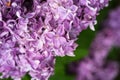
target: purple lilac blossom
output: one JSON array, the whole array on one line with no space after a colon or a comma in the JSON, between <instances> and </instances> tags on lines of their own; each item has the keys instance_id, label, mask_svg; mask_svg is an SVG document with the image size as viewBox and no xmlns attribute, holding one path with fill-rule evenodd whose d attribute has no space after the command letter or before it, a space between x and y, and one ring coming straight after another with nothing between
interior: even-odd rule
<instances>
[{"instance_id":1,"label":"purple lilac blossom","mask_svg":"<svg viewBox=\"0 0 120 80\"><path fill-rule=\"evenodd\" d=\"M76 49L77 45L75 42L77 39L77 37L82 30L87 28L89 25L92 30L94 30L93 26L96 22L96 17L101 9L108 4L108 0L0 0L0 73L2 73L2 77L1 75L0 78L6 78L10 77L15 80L21 80L22 77L27 73L32 77L31 80L48 80L49 76L50 76L54 73L55 56L63 56L67 55L70 56L74 56L73 51Z\"/></svg>"},{"instance_id":2,"label":"purple lilac blossom","mask_svg":"<svg viewBox=\"0 0 120 80\"><path fill-rule=\"evenodd\" d=\"M119 26L120 20L120 7L119 7L116 9L111 11L109 14L108 18L104 21L104 25L102 26L104 26L103 30L99 31L95 38L90 47L89 54L86 58L79 62L79 63L77 75L77 80L114 80L114 79L117 75L117 74L119 71L119 65L114 61L110 61L106 60L107 57L111 48L115 46L116 47L120 47L120 24Z\"/></svg>"}]
</instances>

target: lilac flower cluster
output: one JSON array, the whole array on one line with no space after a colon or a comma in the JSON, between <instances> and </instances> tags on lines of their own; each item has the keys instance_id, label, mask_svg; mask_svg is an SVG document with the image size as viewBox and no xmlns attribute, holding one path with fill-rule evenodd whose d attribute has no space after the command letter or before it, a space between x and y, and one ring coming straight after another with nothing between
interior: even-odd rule
<instances>
[{"instance_id":1,"label":"lilac flower cluster","mask_svg":"<svg viewBox=\"0 0 120 80\"><path fill-rule=\"evenodd\" d=\"M96 16L98 15L98 11L108 4L108 0L0 0L0 73L2 73L2 75L0 78L6 78L10 77L15 80L21 80L22 77L27 73L33 78L30 80L48 80L49 76L53 74L55 61L55 56L63 56L67 55L70 56L74 56L73 52L77 46L77 44L75 44L77 37L82 30L87 28L89 25L92 30L94 30L93 26L96 22Z\"/></svg>"},{"instance_id":2,"label":"lilac flower cluster","mask_svg":"<svg viewBox=\"0 0 120 80\"><path fill-rule=\"evenodd\" d=\"M110 61L106 62L106 58L110 50L113 46L120 46L120 24L119 26L120 18L120 7L118 7L118 8L110 12L109 16L107 20L105 20L104 25L104 29L97 34L96 37L93 42L91 46L89 51L89 55L82 61L79 64L77 79L78 80L114 80L115 76L116 77L119 70L119 66L116 62L112 61Z\"/></svg>"}]
</instances>

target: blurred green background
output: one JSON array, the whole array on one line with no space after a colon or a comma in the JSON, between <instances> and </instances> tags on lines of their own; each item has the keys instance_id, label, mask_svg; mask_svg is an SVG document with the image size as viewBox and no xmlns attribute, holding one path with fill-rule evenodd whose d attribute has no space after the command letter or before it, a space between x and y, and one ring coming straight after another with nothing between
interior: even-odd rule
<instances>
[{"instance_id":1,"label":"blurred green background","mask_svg":"<svg viewBox=\"0 0 120 80\"><path fill-rule=\"evenodd\" d=\"M55 72L53 76L51 76L49 80L75 80L75 75L70 75L66 73L66 65L70 63L71 62L82 59L83 58L88 54L88 50L91 43L95 36L95 35L100 28L101 28L100 23L106 18L109 11L110 10L114 8L119 5L120 5L120 0L112 0L111 2L110 0L109 6L100 11L100 13L98 17L97 18L98 23L99 24L95 25L96 31L91 31L88 27L88 29L81 32L79 36L79 39L76 41L79 45L77 49L76 49L74 53L75 53L76 56L74 57L67 57L69 56L61 57L56 57ZM113 48L110 52L109 57L108 55L108 59L112 59L117 61L120 62L120 57L119 59L120 55L120 48ZM30 79L29 75L27 75L21 80L30 80ZM117 78L114 80L120 80L120 73ZM10 78L8 79L1 79L4 80L11 80Z\"/></svg>"}]
</instances>

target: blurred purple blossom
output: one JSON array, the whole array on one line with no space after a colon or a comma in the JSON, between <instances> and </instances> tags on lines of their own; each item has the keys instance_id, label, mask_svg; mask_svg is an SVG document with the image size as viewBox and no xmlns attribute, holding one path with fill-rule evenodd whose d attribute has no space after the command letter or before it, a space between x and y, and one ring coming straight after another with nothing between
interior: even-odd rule
<instances>
[{"instance_id":1,"label":"blurred purple blossom","mask_svg":"<svg viewBox=\"0 0 120 80\"><path fill-rule=\"evenodd\" d=\"M96 24L96 16L97 16L100 9L101 9L108 4L108 0L0 0L0 73L2 73L1 79L2 78L6 78L10 77L14 79L15 80L21 80L21 76L22 77L27 73L33 78L30 80L48 80L49 76L53 75L55 60L55 56L63 56L67 55L70 56L74 56L73 51L76 49L77 45L75 42L77 39L77 37L82 30L87 28L89 25L92 30L94 30L94 26L92 25Z\"/></svg>"},{"instance_id":2,"label":"blurred purple blossom","mask_svg":"<svg viewBox=\"0 0 120 80\"><path fill-rule=\"evenodd\" d=\"M77 70L75 69L77 72L77 80L114 80L114 79L117 75L117 74L119 71L119 64L116 63L118 62L110 61L106 61L106 59L112 47L116 46L119 47L120 45L120 24L119 26L120 18L120 7L116 8L118 9L113 10L110 12L108 17L104 22L104 27L101 31L100 30L97 34L90 47L89 54L88 56L83 59L83 60L79 62L79 65Z\"/></svg>"}]
</instances>

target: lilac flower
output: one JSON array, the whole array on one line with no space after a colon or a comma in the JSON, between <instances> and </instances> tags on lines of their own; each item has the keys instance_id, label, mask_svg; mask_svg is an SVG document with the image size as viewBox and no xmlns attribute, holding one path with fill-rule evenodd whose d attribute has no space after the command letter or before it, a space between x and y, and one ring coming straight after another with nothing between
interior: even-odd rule
<instances>
[{"instance_id":1,"label":"lilac flower","mask_svg":"<svg viewBox=\"0 0 120 80\"><path fill-rule=\"evenodd\" d=\"M113 80L115 76L116 76L118 71L118 67L117 63L113 62L109 62L109 63L105 65L99 66L91 59L88 58L86 59L85 60L81 62L82 63L78 65L80 66L78 70L79 71L77 76L77 80Z\"/></svg>"},{"instance_id":2,"label":"lilac flower","mask_svg":"<svg viewBox=\"0 0 120 80\"><path fill-rule=\"evenodd\" d=\"M103 26L109 27L110 28L114 30L114 35L117 35L115 36L114 36L116 40L115 39L114 45L116 46L120 46L120 37L119 39L120 36L119 31L120 27L119 22L120 24L120 14L119 16L120 11L120 7L116 8L115 10L111 10L110 15L109 13L109 18L104 22ZM107 25L108 26L106 26L106 25Z\"/></svg>"},{"instance_id":3,"label":"lilac flower","mask_svg":"<svg viewBox=\"0 0 120 80\"><path fill-rule=\"evenodd\" d=\"M94 30L93 26L96 21L96 16L98 15L98 11L104 7L108 2L108 0L95 1L91 0L87 1L81 0L76 1L72 0L46 0L48 1L40 0L0 0L0 73L2 73L1 79L2 78L6 78L10 77L15 80L21 80L22 77L27 73L33 78L30 80L48 80L49 77L53 74L55 61L55 56L63 56L67 55L70 56L74 56L73 51L76 49L77 45L75 42L77 39L77 37L82 30L87 28L89 25L92 30Z\"/></svg>"}]
</instances>

